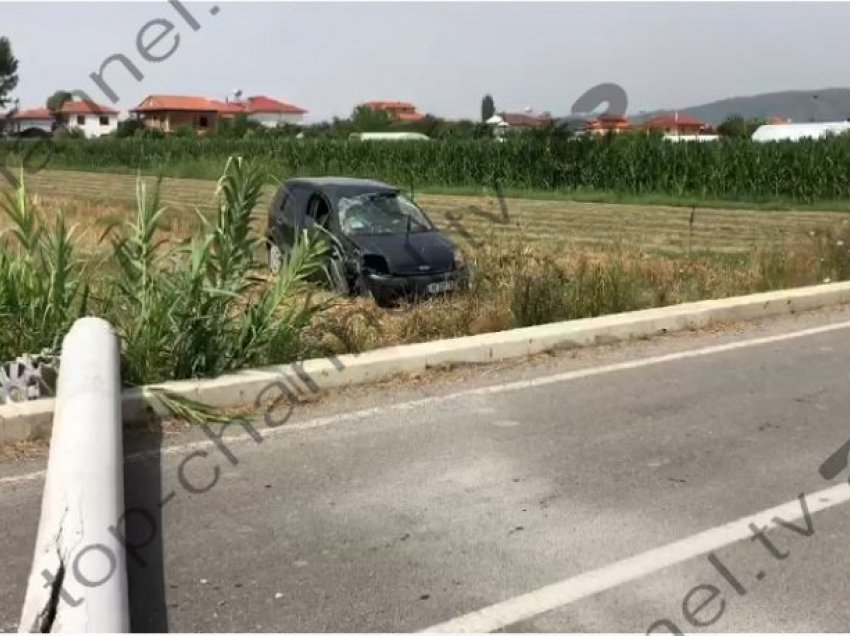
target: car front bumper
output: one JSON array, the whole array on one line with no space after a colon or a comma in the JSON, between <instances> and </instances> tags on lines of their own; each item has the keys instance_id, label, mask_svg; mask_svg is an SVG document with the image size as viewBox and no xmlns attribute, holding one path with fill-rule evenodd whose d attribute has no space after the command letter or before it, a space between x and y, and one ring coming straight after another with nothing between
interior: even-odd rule
<instances>
[{"instance_id":1,"label":"car front bumper","mask_svg":"<svg viewBox=\"0 0 850 636\"><path fill-rule=\"evenodd\" d=\"M422 298L466 289L469 282L469 272L468 267L439 274L401 276L370 273L366 275L367 284L375 299L380 303L390 302L402 298Z\"/></svg>"}]
</instances>

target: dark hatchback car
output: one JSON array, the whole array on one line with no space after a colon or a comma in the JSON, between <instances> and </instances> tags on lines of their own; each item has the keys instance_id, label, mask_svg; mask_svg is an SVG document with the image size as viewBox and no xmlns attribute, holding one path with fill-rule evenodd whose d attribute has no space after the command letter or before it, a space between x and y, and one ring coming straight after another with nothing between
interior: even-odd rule
<instances>
[{"instance_id":1,"label":"dark hatchback car","mask_svg":"<svg viewBox=\"0 0 850 636\"><path fill-rule=\"evenodd\" d=\"M388 306L402 298L420 298L453 291L467 286L469 275L463 256L448 238L441 234L423 211L397 188L377 181L334 177L290 179L282 185L270 205L267 234L269 265L274 272L280 268L284 256L302 230L318 225L331 241L331 255L327 269L331 283L337 291L344 294L372 296L379 305Z\"/></svg>"}]
</instances>

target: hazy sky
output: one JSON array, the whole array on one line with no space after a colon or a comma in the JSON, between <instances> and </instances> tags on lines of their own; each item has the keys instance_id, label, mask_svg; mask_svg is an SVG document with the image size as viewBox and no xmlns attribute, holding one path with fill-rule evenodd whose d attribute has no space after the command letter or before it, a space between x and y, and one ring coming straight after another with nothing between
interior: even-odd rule
<instances>
[{"instance_id":1,"label":"hazy sky","mask_svg":"<svg viewBox=\"0 0 850 636\"><path fill-rule=\"evenodd\" d=\"M89 77L110 54L125 53L144 76L138 82L116 63L104 74L125 111L150 93L195 94L221 98L238 87L246 95L265 94L308 108L312 120L347 114L356 103L373 99L411 100L423 111L450 117L478 117L482 95L492 92L499 110L535 109L565 115L582 92L601 82L617 82L628 92L630 114L645 109L682 107L731 96L786 89L810 89L850 85L850 4L780 3L289 3L219 2L216 16L209 12L214 3L183 3L201 25L195 32L169 2L0 2L0 35L7 35L20 62L18 96L22 107L42 106L48 94L59 88L86 90L97 102L109 102ZM159 17L175 26L153 51L162 55L180 37L175 53L158 63L143 60L136 47L137 33L144 24Z\"/></svg>"}]
</instances>

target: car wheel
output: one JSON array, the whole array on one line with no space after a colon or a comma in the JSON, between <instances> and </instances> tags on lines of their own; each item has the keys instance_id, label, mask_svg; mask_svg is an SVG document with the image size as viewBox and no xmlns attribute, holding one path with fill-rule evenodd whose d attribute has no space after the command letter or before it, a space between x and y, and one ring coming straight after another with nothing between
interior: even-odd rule
<instances>
[{"instance_id":1,"label":"car wheel","mask_svg":"<svg viewBox=\"0 0 850 636\"><path fill-rule=\"evenodd\" d=\"M283 266L284 258L283 252L276 243L273 242L269 244L268 251L268 263L270 271L274 274L278 274Z\"/></svg>"}]
</instances>

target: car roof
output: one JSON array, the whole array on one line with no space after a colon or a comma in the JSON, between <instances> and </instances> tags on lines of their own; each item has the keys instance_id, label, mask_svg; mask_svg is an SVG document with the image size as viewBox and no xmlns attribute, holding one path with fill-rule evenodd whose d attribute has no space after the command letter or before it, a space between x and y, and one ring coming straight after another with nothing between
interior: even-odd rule
<instances>
[{"instance_id":1,"label":"car roof","mask_svg":"<svg viewBox=\"0 0 850 636\"><path fill-rule=\"evenodd\" d=\"M373 193L398 193L399 188L374 180L343 177L301 177L289 179L285 182L286 186L302 185L320 191L332 198L351 196Z\"/></svg>"}]
</instances>

